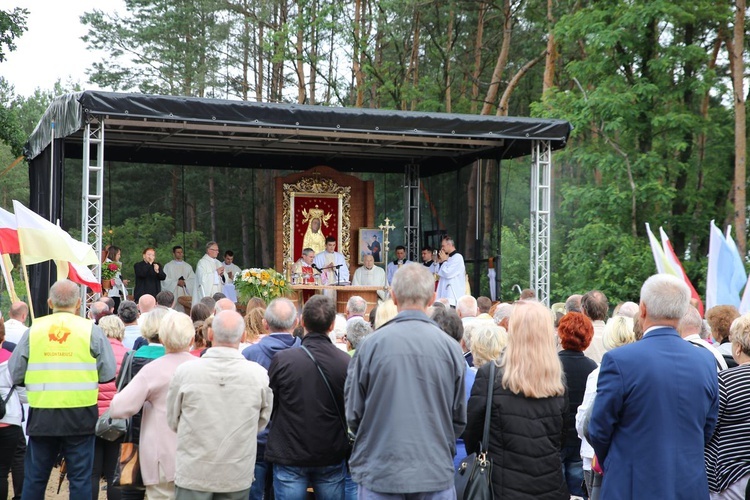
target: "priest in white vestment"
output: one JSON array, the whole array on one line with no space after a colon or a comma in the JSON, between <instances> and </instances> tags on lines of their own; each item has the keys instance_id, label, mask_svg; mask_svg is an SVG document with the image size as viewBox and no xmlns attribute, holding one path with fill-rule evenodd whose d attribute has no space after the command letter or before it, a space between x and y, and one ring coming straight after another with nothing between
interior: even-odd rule
<instances>
[{"instance_id":1,"label":"priest in white vestment","mask_svg":"<svg viewBox=\"0 0 750 500\"><path fill-rule=\"evenodd\" d=\"M437 291L437 299L448 299L450 305L455 306L458 298L466 294L466 274L464 260L461 254L457 252L454 242L451 238L445 238L442 242L441 249L439 253L440 270L438 272L439 279Z\"/></svg>"},{"instance_id":2,"label":"priest in white vestment","mask_svg":"<svg viewBox=\"0 0 750 500\"><path fill-rule=\"evenodd\" d=\"M370 254L366 254L363 259L364 265L357 269L354 274L352 282L352 286L378 286L387 287L385 271L381 268L374 265L374 257Z\"/></svg>"},{"instance_id":3,"label":"priest in white vestment","mask_svg":"<svg viewBox=\"0 0 750 500\"><path fill-rule=\"evenodd\" d=\"M193 291L195 284L195 276L191 265L184 261L184 248L176 245L173 249L173 255L174 259L164 265L164 271L166 275L166 279L162 283L162 289L173 293L175 300L173 308L181 312L185 309L179 302L179 298L185 296L189 297Z\"/></svg>"},{"instance_id":4,"label":"priest in white vestment","mask_svg":"<svg viewBox=\"0 0 750 500\"><path fill-rule=\"evenodd\" d=\"M219 253L218 243L212 241L206 244L206 253L199 261L196 267L195 276L195 286L193 291L192 302L193 306L203 298L207 296L211 297L218 292L222 292L223 283L222 278L224 268L221 262L216 258Z\"/></svg>"},{"instance_id":5,"label":"priest in white vestment","mask_svg":"<svg viewBox=\"0 0 750 500\"><path fill-rule=\"evenodd\" d=\"M336 239L329 236L326 240L326 249L315 256L314 263L317 267L326 277L327 284L336 284L336 270L338 273L339 282L348 282L350 276L348 266L344 258L343 254L335 251L336 247Z\"/></svg>"}]
</instances>

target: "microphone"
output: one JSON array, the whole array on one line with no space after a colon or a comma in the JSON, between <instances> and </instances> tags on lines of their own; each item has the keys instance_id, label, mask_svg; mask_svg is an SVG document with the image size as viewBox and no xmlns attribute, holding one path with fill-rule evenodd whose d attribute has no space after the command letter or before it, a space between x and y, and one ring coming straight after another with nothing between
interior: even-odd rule
<instances>
[{"instance_id":1,"label":"microphone","mask_svg":"<svg viewBox=\"0 0 750 500\"><path fill-rule=\"evenodd\" d=\"M313 262L311 265L311 267L315 270L316 270L320 273L324 272Z\"/></svg>"}]
</instances>

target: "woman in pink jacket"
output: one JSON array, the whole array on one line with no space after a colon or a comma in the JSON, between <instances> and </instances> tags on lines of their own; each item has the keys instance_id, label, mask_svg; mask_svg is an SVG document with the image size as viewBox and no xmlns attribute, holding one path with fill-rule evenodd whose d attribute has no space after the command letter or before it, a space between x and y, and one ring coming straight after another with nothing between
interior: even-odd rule
<instances>
[{"instance_id":1,"label":"woman in pink jacket","mask_svg":"<svg viewBox=\"0 0 750 500\"><path fill-rule=\"evenodd\" d=\"M113 442L96 437L95 444L94 463L92 473L92 500L97 500L99 496L99 481L103 474L107 482L107 500L120 500L121 496L119 489L111 487L119 455L119 441ZM109 341L115 356L118 374L120 371L124 356L128 350L122 343L125 327L124 323L116 316L109 315L100 319L99 324ZM98 404L99 417L108 409L117 389L114 381L99 385Z\"/></svg>"},{"instance_id":2,"label":"woman in pink jacket","mask_svg":"<svg viewBox=\"0 0 750 500\"><path fill-rule=\"evenodd\" d=\"M129 418L143 408L143 417L141 425L139 445L139 456L142 476L146 489L146 496L151 500L174 498L175 458L177 446L177 434L169 428L166 417L167 393L172 376L179 365L189 361L200 362L188 352L195 333L192 321L189 316L179 313L170 313L163 318L159 327L159 338L166 351L165 355L154 360L144 366L121 392L116 395L111 404L111 415L115 418Z\"/></svg>"}]
</instances>

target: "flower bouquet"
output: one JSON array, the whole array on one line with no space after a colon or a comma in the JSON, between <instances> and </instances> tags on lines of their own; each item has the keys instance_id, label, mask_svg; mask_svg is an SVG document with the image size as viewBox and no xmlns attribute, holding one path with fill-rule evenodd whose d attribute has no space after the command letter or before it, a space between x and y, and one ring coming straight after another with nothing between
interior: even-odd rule
<instances>
[{"instance_id":1,"label":"flower bouquet","mask_svg":"<svg viewBox=\"0 0 750 500\"><path fill-rule=\"evenodd\" d=\"M102 285L104 289L111 289L114 285L114 281L116 277L120 270L120 264L116 262L106 262L102 264L101 271L101 275Z\"/></svg>"},{"instance_id":2,"label":"flower bouquet","mask_svg":"<svg viewBox=\"0 0 750 500\"><path fill-rule=\"evenodd\" d=\"M250 268L243 270L234 277L234 285L239 299L244 302L254 297L260 298L267 303L276 298L284 296L289 292L289 286L284 276L273 269Z\"/></svg>"}]
</instances>

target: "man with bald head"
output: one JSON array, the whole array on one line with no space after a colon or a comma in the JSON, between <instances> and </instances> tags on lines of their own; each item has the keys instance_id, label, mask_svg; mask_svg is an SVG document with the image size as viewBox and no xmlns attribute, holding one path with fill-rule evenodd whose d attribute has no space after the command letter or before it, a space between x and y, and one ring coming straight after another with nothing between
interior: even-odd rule
<instances>
[{"instance_id":1,"label":"man with bald head","mask_svg":"<svg viewBox=\"0 0 750 500\"><path fill-rule=\"evenodd\" d=\"M374 265L374 259L372 255L368 254L363 257L363 265L355 271L352 283L353 286L381 286L385 287L387 284L385 271L381 268Z\"/></svg>"},{"instance_id":2,"label":"man with bald head","mask_svg":"<svg viewBox=\"0 0 750 500\"><path fill-rule=\"evenodd\" d=\"M61 450L66 459L71 498L89 498L91 494L91 474L94 456L94 431L98 415L97 403L99 383L105 383L115 379L116 363L112 349L102 330L91 321L78 315L81 304L81 290L74 282L64 279L53 284L49 292L48 304L53 313L35 320L33 325L21 338L8 363L9 372L15 385L25 385L30 409L27 425L28 447L26 455L23 498L44 499L51 470Z\"/></svg>"},{"instance_id":3,"label":"man with bald head","mask_svg":"<svg viewBox=\"0 0 750 500\"><path fill-rule=\"evenodd\" d=\"M235 303L231 300L225 297L218 300L214 307L214 314L217 314L222 311L236 311L236 307Z\"/></svg>"},{"instance_id":4,"label":"man with bald head","mask_svg":"<svg viewBox=\"0 0 750 500\"><path fill-rule=\"evenodd\" d=\"M727 369L727 363L723 356L716 348L701 337L701 332L705 326L704 322L696 308L691 305L678 324L677 329L683 339L700 348L706 349L714 356L717 366L717 371L721 371Z\"/></svg>"},{"instance_id":5,"label":"man with bald head","mask_svg":"<svg viewBox=\"0 0 750 500\"><path fill-rule=\"evenodd\" d=\"M178 444L176 453L175 486L176 498L205 498L248 499L253 478L256 452L256 436L268 423L272 411L273 394L269 387L266 371L256 363L248 363L237 350L245 327L243 316L234 311L220 311L214 318L209 334L212 345L198 362L185 363L177 368L167 394L167 423L178 435Z\"/></svg>"},{"instance_id":6,"label":"man with bald head","mask_svg":"<svg viewBox=\"0 0 750 500\"><path fill-rule=\"evenodd\" d=\"M688 310L690 291L684 281L666 274L650 276L641 288L639 321L644 331L641 341L613 349L603 356L588 428L588 439L604 468L601 499L708 499L709 493L704 457L704 448L711 438L717 421L719 402L719 390L715 358L705 349L697 348L682 340L676 328Z\"/></svg>"},{"instance_id":7,"label":"man with bald head","mask_svg":"<svg viewBox=\"0 0 750 500\"><path fill-rule=\"evenodd\" d=\"M12 303L9 313L9 319L5 320L5 340L17 344L20 340L23 334L28 328L25 323L27 319L29 310L27 305L21 301L17 301Z\"/></svg>"},{"instance_id":8,"label":"man with bald head","mask_svg":"<svg viewBox=\"0 0 750 500\"><path fill-rule=\"evenodd\" d=\"M271 301L265 311L263 322L264 327L269 334L256 343L244 349L242 353L247 360L256 362L268 370L272 360L277 353L293 347L298 347L301 343L300 339L291 335L298 324L297 317L297 310L293 302L285 298L278 298ZM255 464L255 480L251 489L250 498L262 500L266 491L270 486L271 471L269 465L263 458L271 424L257 435L257 458Z\"/></svg>"}]
</instances>

